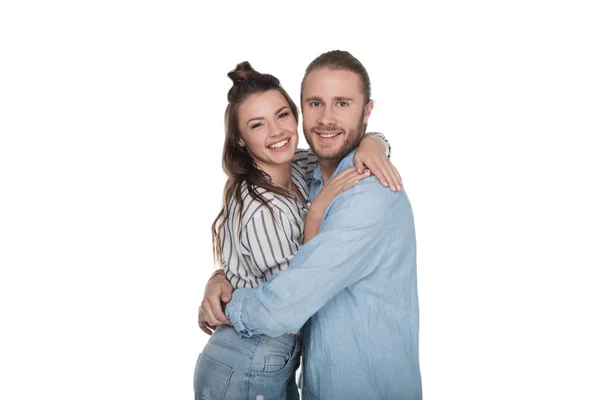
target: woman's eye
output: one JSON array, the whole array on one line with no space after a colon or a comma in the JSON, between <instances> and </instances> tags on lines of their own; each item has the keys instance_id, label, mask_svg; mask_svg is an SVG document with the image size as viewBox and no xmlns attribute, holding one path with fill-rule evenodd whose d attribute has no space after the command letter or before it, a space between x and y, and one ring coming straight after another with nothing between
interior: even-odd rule
<instances>
[{"instance_id":1,"label":"woman's eye","mask_svg":"<svg viewBox=\"0 0 600 400\"><path fill-rule=\"evenodd\" d=\"M251 129L254 129L259 127L262 126L262 123L257 123L252 125L251 124Z\"/></svg>"},{"instance_id":2,"label":"woman's eye","mask_svg":"<svg viewBox=\"0 0 600 400\"><path fill-rule=\"evenodd\" d=\"M282 118L287 117L289 114L289 112L284 112L278 115L280 116L277 117Z\"/></svg>"}]
</instances>

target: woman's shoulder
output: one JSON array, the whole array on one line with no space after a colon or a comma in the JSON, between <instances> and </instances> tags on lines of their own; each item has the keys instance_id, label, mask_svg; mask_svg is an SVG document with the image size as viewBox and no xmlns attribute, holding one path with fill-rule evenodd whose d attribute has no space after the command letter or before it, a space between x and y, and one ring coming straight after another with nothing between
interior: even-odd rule
<instances>
[{"instance_id":1,"label":"woman's shoulder","mask_svg":"<svg viewBox=\"0 0 600 400\"><path fill-rule=\"evenodd\" d=\"M295 163L309 162L315 159L316 159L316 155L314 153L311 149L306 149L298 148L295 152L293 160L294 164Z\"/></svg>"},{"instance_id":2,"label":"woman's shoulder","mask_svg":"<svg viewBox=\"0 0 600 400\"><path fill-rule=\"evenodd\" d=\"M277 195L263 188L243 182L241 185L241 203L233 196L230 200L228 206L229 212L237 214L236 218L239 218L241 208L241 220L242 226L246 225L257 213L264 209L268 209L265 203L254 197L250 193L250 186L254 192L264 199L268 203L272 203Z\"/></svg>"}]
</instances>

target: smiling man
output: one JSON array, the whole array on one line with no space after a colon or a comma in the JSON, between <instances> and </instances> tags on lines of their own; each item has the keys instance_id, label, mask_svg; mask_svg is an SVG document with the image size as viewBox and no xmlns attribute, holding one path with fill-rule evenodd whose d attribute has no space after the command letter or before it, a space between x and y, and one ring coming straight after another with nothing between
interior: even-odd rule
<instances>
[{"instance_id":1,"label":"smiling man","mask_svg":"<svg viewBox=\"0 0 600 400\"><path fill-rule=\"evenodd\" d=\"M335 198L325 215L319 233L298 251L287 270L277 273L267 283L252 289L236 289L226 308L227 317L242 337L260 333L273 336L297 332L304 326L304 375L303 399L421 399L422 395L418 348L419 317L416 272L416 244L412 210L404 189L392 191L382 186L373 176L359 182L356 186ZM365 131L373 106L371 98L369 77L363 65L346 51L331 51L316 58L307 68L302 84L302 111L305 136L319 163L309 187L309 197L311 201L331 178L352 165L352 157ZM228 285L222 277L216 277L209 285Z\"/></svg>"}]
</instances>

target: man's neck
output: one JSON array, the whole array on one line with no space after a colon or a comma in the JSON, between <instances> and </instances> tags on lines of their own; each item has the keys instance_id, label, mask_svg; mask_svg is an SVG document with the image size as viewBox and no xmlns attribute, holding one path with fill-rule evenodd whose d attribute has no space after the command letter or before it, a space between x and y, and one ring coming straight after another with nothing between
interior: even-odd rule
<instances>
[{"instance_id":1,"label":"man's neck","mask_svg":"<svg viewBox=\"0 0 600 400\"><path fill-rule=\"evenodd\" d=\"M337 168L341 160L319 160L319 165L321 170L321 174L323 178L323 184L327 183Z\"/></svg>"}]
</instances>

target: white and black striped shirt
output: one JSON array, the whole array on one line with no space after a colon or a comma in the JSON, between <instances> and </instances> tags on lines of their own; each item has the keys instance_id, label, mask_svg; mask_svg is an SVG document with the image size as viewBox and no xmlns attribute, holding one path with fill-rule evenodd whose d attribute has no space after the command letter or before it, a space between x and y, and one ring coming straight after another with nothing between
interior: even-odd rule
<instances>
[{"instance_id":1,"label":"white and black striped shirt","mask_svg":"<svg viewBox=\"0 0 600 400\"><path fill-rule=\"evenodd\" d=\"M287 269L294 255L303 243L304 223L307 211L308 189L318 162L316 155L310 150L297 149L293 160L292 181L303 195L303 202L270 192L262 188L257 188L257 192L266 199L272 207L273 213L262 203L250 197L245 181L242 187L242 205L238 204L234 197L229 204L229 219L221 232L221 239L223 259L223 270L234 289L257 286L267 281L277 272ZM382 138L388 144L388 158L390 151L389 144L383 135L378 133L368 133ZM238 208L242 206L241 221Z\"/></svg>"},{"instance_id":2,"label":"white and black striped shirt","mask_svg":"<svg viewBox=\"0 0 600 400\"><path fill-rule=\"evenodd\" d=\"M302 244L304 228L304 220L307 212L306 203L308 195L308 181L317 165L317 157L307 150L297 150L293 161L292 180L303 195L303 202L274 193L258 187L257 192L268 201L272 208L273 213L262 203L252 198L244 182L242 188L242 212L240 224L239 205L233 198L229 205L230 217L221 234L222 252L224 261L223 270L234 288L255 287L269 280L273 274L288 267L291 260Z\"/></svg>"}]
</instances>

